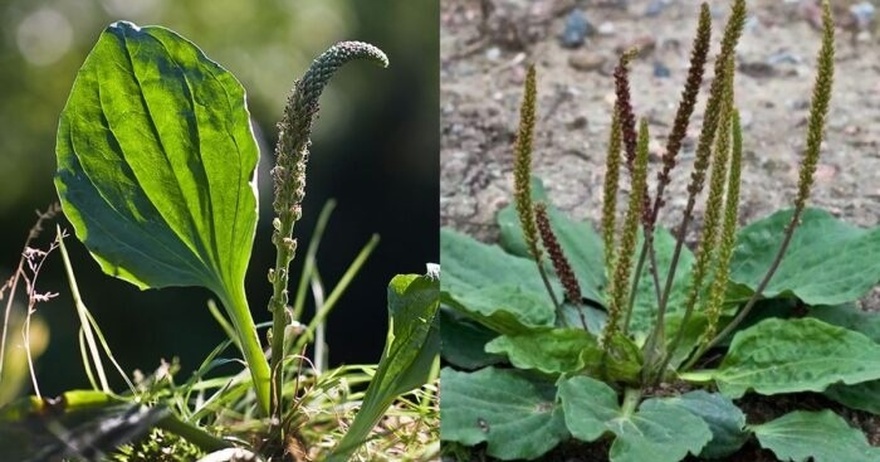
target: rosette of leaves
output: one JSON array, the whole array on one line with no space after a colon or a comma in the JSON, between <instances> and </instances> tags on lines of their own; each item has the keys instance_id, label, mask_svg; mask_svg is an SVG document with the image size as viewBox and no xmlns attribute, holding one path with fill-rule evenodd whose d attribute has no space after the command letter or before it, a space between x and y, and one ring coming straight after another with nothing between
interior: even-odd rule
<instances>
[{"instance_id":1,"label":"rosette of leaves","mask_svg":"<svg viewBox=\"0 0 880 462\"><path fill-rule=\"evenodd\" d=\"M880 315L859 310L855 302L880 280L880 228L862 229L838 220L824 210L806 207L822 140L833 75L833 23L828 2L824 2L824 30L795 206L736 230L742 139L734 95L734 50L746 16L745 1L733 1L709 92L682 224L675 234L655 226L700 85L709 45L709 7L703 4L691 61L691 69L653 191L646 187L647 124L637 122L632 110L627 67L633 54L625 54L614 74L617 94L606 170L604 215L599 232L590 223L572 220L551 205L540 180L531 176L530 153L536 99L534 69L528 74L515 153L515 204L499 212L500 243L489 246L450 229L441 230L442 356L448 366L441 372L441 436L450 455L458 451L479 451L502 460L537 459L563 444L605 442L610 461L679 461L690 455L717 459L736 453L750 439L782 460L855 461L880 460L880 449L871 447L864 435L831 410L795 410L770 421L754 422L734 402L748 393L769 396L802 392L820 393L846 407L880 414ZM696 250L684 246L684 235L703 185L708 184L707 211ZM625 217L619 222L613 215L622 177L628 174L630 185Z\"/></svg>"}]
</instances>

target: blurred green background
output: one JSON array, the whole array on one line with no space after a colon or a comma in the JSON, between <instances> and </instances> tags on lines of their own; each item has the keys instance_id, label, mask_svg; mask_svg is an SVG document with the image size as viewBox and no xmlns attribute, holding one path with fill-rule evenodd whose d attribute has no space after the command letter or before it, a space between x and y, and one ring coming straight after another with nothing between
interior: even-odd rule
<instances>
[{"instance_id":1,"label":"blurred green background","mask_svg":"<svg viewBox=\"0 0 880 462\"><path fill-rule=\"evenodd\" d=\"M270 288L265 275L275 259L269 231L271 204L270 169L278 119L291 86L318 54L340 39L369 41L386 51L392 64L385 70L361 61L343 68L323 95L321 113L314 131L304 215L295 232L303 254L316 218L328 197L339 201L322 243L318 264L328 285L334 283L373 232L381 235L379 247L331 316L328 327L330 364L377 362L386 335L386 283L396 273L424 273L425 263L438 261L438 149L438 44L438 0L316 0L312 1L170 0L0 0L0 271L0 280L5 280L16 266L36 209L43 210L57 199L53 184L56 123L78 69L104 27L121 18L141 25L158 24L171 28L199 45L207 55L234 73L246 88L257 134L264 146L260 169L261 217L248 277L248 294L257 322L270 319L266 308ZM102 274L78 240L67 239L82 293L124 369L151 372L162 359L181 358L184 379L224 337L205 307L210 294L200 289L173 289L142 291ZM81 365L76 336L78 323L58 254L54 253L39 276L38 291L60 293L53 301L37 305L37 313L49 326L49 345L36 364L42 393L51 395L88 384ZM35 242L45 248L54 236L54 225ZM21 348L21 332L10 331L11 346ZM298 277L301 259L296 259L293 277Z\"/></svg>"}]
</instances>

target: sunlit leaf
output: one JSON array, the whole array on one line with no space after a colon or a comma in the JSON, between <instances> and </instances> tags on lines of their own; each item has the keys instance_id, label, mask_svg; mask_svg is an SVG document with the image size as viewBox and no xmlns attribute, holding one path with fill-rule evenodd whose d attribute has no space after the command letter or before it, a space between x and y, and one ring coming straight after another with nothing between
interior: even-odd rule
<instances>
[{"instance_id":1,"label":"sunlit leaf","mask_svg":"<svg viewBox=\"0 0 880 462\"><path fill-rule=\"evenodd\" d=\"M211 289L221 299L236 328L264 410L268 411L268 367L259 343L244 292L244 279L252 247L257 217L254 173L259 151L251 129L244 91L233 75L209 59L194 44L163 27L139 27L127 22L117 22L105 29L78 74L59 122L56 151L58 167L55 183L65 213L78 235L105 272L145 289L172 286L201 286Z\"/></svg>"},{"instance_id":2,"label":"sunlit leaf","mask_svg":"<svg viewBox=\"0 0 880 462\"><path fill-rule=\"evenodd\" d=\"M376 372L368 387L360 409L345 435L328 458L328 462L342 462L350 460L351 455L366 439L373 428L398 396L425 384L429 377L432 366L439 354L440 345L439 322L436 315L439 308L439 282L436 275L423 275L396 275L388 285L389 331L384 351Z\"/></svg>"}]
</instances>

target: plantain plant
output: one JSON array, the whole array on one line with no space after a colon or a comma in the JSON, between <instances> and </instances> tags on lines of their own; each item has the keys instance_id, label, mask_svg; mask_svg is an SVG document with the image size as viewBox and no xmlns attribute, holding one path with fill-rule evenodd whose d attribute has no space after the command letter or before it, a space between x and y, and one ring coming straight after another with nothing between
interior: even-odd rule
<instances>
[{"instance_id":1,"label":"plantain plant","mask_svg":"<svg viewBox=\"0 0 880 462\"><path fill-rule=\"evenodd\" d=\"M681 461L690 455L718 459L737 453L751 439L781 460L854 461L880 460L880 451L833 410L795 410L772 420L756 422L738 406L746 394L772 396L802 392L817 392L844 407L880 415L880 315L859 310L855 302L880 280L880 229L860 229L833 218L828 212L805 206L812 188L830 102L834 67L834 26L828 1L823 1L823 29L798 185L793 206L737 230L743 139L734 90L734 51L747 16L745 0L734 0L715 63L680 225L671 232L656 226L701 85L711 40L711 18L708 4L701 5L688 76L657 175L655 191L648 187L648 124L633 113L628 69L635 53L624 53L613 73L616 92L605 171L603 213L598 233L590 224L571 220L550 204L541 182L531 175L531 155L536 106L536 70L528 69L514 152L514 204L499 212L500 246L485 245L447 228L441 231L441 256L445 268L441 286L443 350L441 432L446 454L462 459L475 450L501 460L537 459L557 447L605 447L610 461ZM705 215L695 250L685 247L685 236L706 183ZM615 216L625 176L630 179L623 217Z\"/></svg>"},{"instance_id":2,"label":"plantain plant","mask_svg":"<svg viewBox=\"0 0 880 462\"><path fill-rule=\"evenodd\" d=\"M400 395L420 391L409 407L422 417L431 415L432 392L420 388L433 380L439 340L435 316L440 301L437 275L397 275L388 286L389 329L384 355L377 366L324 370L319 344L314 365L302 356L349 283L379 241L374 235L336 286L326 294L316 265L317 239L310 244L295 298L289 297L290 265L298 247L293 228L302 215L311 129L323 88L338 69L354 59L366 59L385 67L389 60L379 48L362 42L340 42L319 56L294 87L283 114L275 157L272 243L276 249L276 264L267 274L274 291L268 306L273 318L265 351L253 319L244 284L258 217L255 171L259 156L242 87L231 73L206 57L198 47L169 29L120 21L105 29L80 70L60 119L57 135L58 170L55 182L64 214L103 271L144 289L177 286L200 286L211 290L224 310L210 309L229 336L184 385L175 385L168 370L139 386L127 380L129 391L118 393L108 387L99 345L110 355L105 339L82 302L60 231L56 242L62 253L82 321L84 366L95 390L67 392L59 402L38 395L14 403L0 411L0 451L22 460L83 456L98 457L158 425L165 433L196 446L179 455L179 460L194 460L195 454L220 451L211 461L234 453L275 460L305 459L349 460L369 441L374 427ZM241 351L246 367L239 375L217 377L212 371L224 363L218 356L231 344ZM339 431L337 400L330 395L341 396L344 405L361 404L348 432ZM308 289L315 294L316 315L306 324L300 322ZM50 420L36 436L27 422L44 418L48 407L64 419ZM314 442L327 436L328 431L338 433L337 443L322 447ZM119 455L120 460L157 460L131 451ZM327 207L319 220L319 236L333 207ZM369 385L365 392L349 389L347 382ZM310 419L319 429L307 437ZM35 444L19 445L24 437ZM239 437L238 449L229 436Z\"/></svg>"}]
</instances>

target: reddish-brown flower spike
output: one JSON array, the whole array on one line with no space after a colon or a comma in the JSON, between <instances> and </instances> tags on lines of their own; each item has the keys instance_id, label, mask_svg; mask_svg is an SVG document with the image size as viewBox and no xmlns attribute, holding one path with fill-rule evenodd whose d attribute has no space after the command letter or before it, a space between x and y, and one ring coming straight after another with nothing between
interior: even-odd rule
<instances>
[{"instance_id":1,"label":"reddish-brown flower spike","mask_svg":"<svg viewBox=\"0 0 880 462\"><path fill-rule=\"evenodd\" d=\"M582 296L580 287L572 268L561 247L556 236L551 227L545 203L537 203L535 206L535 218L537 227L540 234L543 246L549 255L554 268L564 288L567 301L575 304L580 303Z\"/></svg>"},{"instance_id":2,"label":"reddish-brown flower spike","mask_svg":"<svg viewBox=\"0 0 880 462\"><path fill-rule=\"evenodd\" d=\"M626 163L627 168L632 172L633 167L636 155L637 135L635 124L635 118L631 100L628 65L637 52L637 50L629 50L621 56L617 66L615 68L613 73L615 84L616 101L615 105L620 121L620 125L623 141Z\"/></svg>"}]
</instances>

